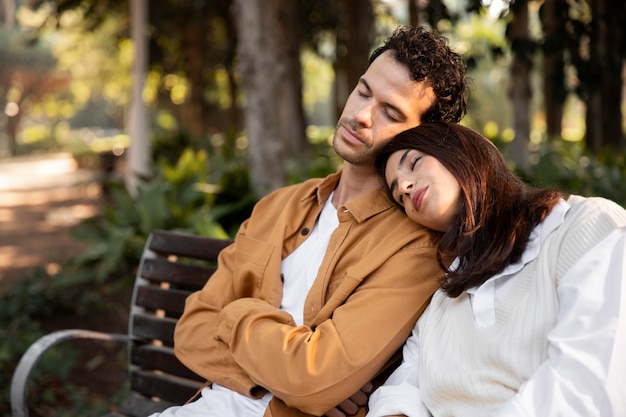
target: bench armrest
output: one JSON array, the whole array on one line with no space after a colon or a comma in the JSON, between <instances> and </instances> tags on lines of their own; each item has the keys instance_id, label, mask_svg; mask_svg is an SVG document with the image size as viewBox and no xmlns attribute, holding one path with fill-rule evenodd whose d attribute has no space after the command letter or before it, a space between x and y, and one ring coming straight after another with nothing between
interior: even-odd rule
<instances>
[{"instance_id":1,"label":"bench armrest","mask_svg":"<svg viewBox=\"0 0 626 417\"><path fill-rule=\"evenodd\" d=\"M43 336L33 343L22 356L16 368L12 378L10 392L12 417L28 417L28 408L27 404L28 388L28 384L30 377L32 371L47 350L63 342L75 339L88 339L128 343L134 339L126 334L113 334L87 330L75 329L69 329L67 330L59 330Z\"/></svg>"}]
</instances>

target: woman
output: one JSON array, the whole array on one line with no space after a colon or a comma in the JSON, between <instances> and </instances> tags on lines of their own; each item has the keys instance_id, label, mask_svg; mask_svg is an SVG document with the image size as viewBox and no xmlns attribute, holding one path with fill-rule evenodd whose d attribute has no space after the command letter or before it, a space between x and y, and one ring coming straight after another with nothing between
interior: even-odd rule
<instances>
[{"instance_id":1,"label":"woman","mask_svg":"<svg viewBox=\"0 0 626 417\"><path fill-rule=\"evenodd\" d=\"M525 184L510 171L503 157L494 145L475 131L456 124L434 123L421 125L398 135L384 148L377 161L377 168L385 180L390 196L411 219L441 232L437 255L447 274L427 309L419 320L405 346L403 363L371 397L369 416L542 416L626 416L626 211L615 203L601 198L566 197L554 189L538 189Z\"/></svg>"}]
</instances>

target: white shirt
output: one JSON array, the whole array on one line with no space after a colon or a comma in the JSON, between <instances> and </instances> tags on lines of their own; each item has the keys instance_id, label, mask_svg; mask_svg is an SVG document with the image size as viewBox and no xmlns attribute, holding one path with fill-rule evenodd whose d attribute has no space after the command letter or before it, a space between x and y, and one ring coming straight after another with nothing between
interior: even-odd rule
<instances>
[{"instance_id":1,"label":"white shirt","mask_svg":"<svg viewBox=\"0 0 626 417\"><path fill-rule=\"evenodd\" d=\"M305 299L317 275L332 234L339 224L339 219L337 215L337 211L331 202L333 194L331 193L324 206L321 213L308 238L292 253L281 262L281 270L283 278L283 296L281 309L290 312L297 326L303 324L303 314Z\"/></svg>"},{"instance_id":2,"label":"white shirt","mask_svg":"<svg viewBox=\"0 0 626 417\"><path fill-rule=\"evenodd\" d=\"M549 350L547 359L512 399L492 413L490 417L513 417L520 416L547 417L564 415L562 410L570 410L568 416L603 416L626 417L626 227L615 230L578 261L561 279L557 290L560 304L557 323L548 336ZM420 399L418 375L419 361L419 337L416 325L403 350L403 363L370 398L368 417L404 414L410 417L426 417L431 415ZM478 287L470 289L473 316L478 326L487 326L494 322L497 303L503 297L517 273L537 256L542 240L561 223L568 204L562 203L534 230L520 262L513 264ZM587 394L593 392L593 399Z\"/></svg>"}]
</instances>

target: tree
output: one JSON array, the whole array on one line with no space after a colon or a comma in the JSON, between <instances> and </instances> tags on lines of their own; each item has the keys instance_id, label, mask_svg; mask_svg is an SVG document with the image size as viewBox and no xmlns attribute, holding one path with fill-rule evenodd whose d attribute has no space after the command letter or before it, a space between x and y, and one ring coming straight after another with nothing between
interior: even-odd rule
<instances>
[{"instance_id":1,"label":"tree","mask_svg":"<svg viewBox=\"0 0 626 417\"><path fill-rule=\"evenodd\" d=\"M517 169L523 172L528 172L530 168L528 146L530 135L530 106L532 95L530 83L530 75L532 67L534 46L529 34L528 0L522 0L511 3L512 18L507 28L507 37L511 42L511 47L513 54L513 60L511 64L511 81L509 93L512 101L514 116L514 125L515 137L511 145L511 157L516 165Z\"/></svg>"},{"instance_id":2,"label":"tree","mask_svg":"<svg viewBox=\"0 0 626 417\"><path fill-rule=\"evenodd\" d=\"M302 105L301 90L302 85L300 64L298 27L300 8L299 1L287 0L235 0L233 9L239 41L238 53L240 70L246 102L245 125L249 143L248 147L252 187L255 194L259 197L272 190L285 185L286 175L284 168L288 158L296 158L303 164L308 154Z\"/></svg>"},{"instance_id":3,"label":"tree","mask_svg":"<svg viewBox=\"0 0 626 417\"><path fill-rule=\"evenodd\" d=\"M563 108L567 93L565 83L565 60L564 56L566 40L563 35L566 31L567 16L569 8L566 0L554 0L544 2L540 9L540 17L544 36L542 45L543 59L543 93L545 106L546 130L548 138L556 137L561 135Z\"/></svg>"},{"instance_id":4,"label":"tree","mask_svg":"<svg viewBox=\"0 0 626 417\"><path fill-rule=\"evenodd\" d=\"M257 196L284 184L293 167L304 168L308 160L310 146L305 136L300 63L300 48L303 42L315 45L319 41L326 49L322 55L334 61L337 78L337 103L339 108L365 68L375 33L372 0L323 0L312 2L278 0L254 1L218 0L187 2L166 0L149 9L149 75L146 89L149 109L154 116L164 113L174 117L179 135L163 135L181 143L166 144L169 149L190 142L197 147L211 148L210 137L216 133L225 133L229 139L245 127L249 142L250 178ZM115 41L122 45L129 37L129 0L29 0L31 7L46 6L51 13L49 22L63 22L66 14L82 16L86 33L94 30L113 17L120 23ZM237 13L231 14L232 7L237 7ZM239 121L242 113L246 122ZM322 34L319 38L308 34Z\"/></svg>"},{"instance_id":5,"label":"tree","mask_svg":"<svg viewBox=\"0 0 626 417\"><path fill-rule=\"evenodd\" d=\"M226 131L239 131L242 127L238 97L240 93L235 64L237 37L233 16L231 12L233 0L219 0L187 2L170 0L150 8L150 66L153 73L162 76L159 85L158 106L171 112L177 120L182 131L192 137L196 143L206 144L208 136L216 132ZM227 85L220 85L219 78L227 77ZM178 80L176 88L172 87L171 79ZM186 91L183 97L177 96L176 91Z\"/></svg>"},{"instance_id":6,"label":"tree","mask_svg":"<svg viewBox=\"0 0 626 417\"><path fill-rule=\"evenodd\" d=\"M2 8L0 8L0 15L2 19L4 26L8 29L13 29L15 22L16 4L16 0L2 0Z\"/></svg>"},{"instance_id":7,"label":"tree","mask_svg":"<svg viewBox=\"0 0 626 417\"><path fill-rule=\"evenodd\" d=\"M125 176L126 186L132 195L136 194L141 177L149 174L152 157L152 149L148 132L148 126L146 106L143 99L143 91L148 67L147 44L148 39L146 35L148 12L148 0L130 0L131 18L131 31L134 47L135 57L132 68L132 95L128 120L127 124L130 138L130 147L128 153L128 161Z\"/></svg>"},{"instance_id":8,"label":"tree","mask_svg":"<svg viewBox=\"0 0 626 417\"><path fill-rule=\"evenodd\" d=\"M345 0L338 3L338 9L339 25L335 28L336 36L336 54L333 66L335 71L335 111L338 119L348 96L367 67L371 47L374 40L374 13L371 0Z\"/></svg>"},{"instance_id":9,"label":"tree","mask_svg":"<svg viewBox=\"0 0 626 417\"><path fill-rule=\"evenodd\" d=\"M587 64L590 68L587 80L588 93L586 121L587 127L586 144L588 149L598 153L604 146L613 146L616 150L624 147L624 134L622 130L621 96L622 92L622 74L625 45L625 37L626 11L623 2L615 7L617 1L607 0L595 0L591 2L592 15L589 51L589 60Z\"/></svg>"},{"instance_id":10,"label":"tree","mask_svg":"<svg viewBox=\"0 0 626 417\"><path fill-rule=\"evenodd\" d=\"M5 128L8 152L11 157L17 154L17 136L21 122L29 106L49 94L59 91L64 91L68 84L67 74L55 70L55 60L50 51L38 45L31 44L30 39L22 33L15 30L6 30L0 26L0 63L0 93L0 107L2 111L1 115L5 118Z\"/></svg>"}]
</instances>

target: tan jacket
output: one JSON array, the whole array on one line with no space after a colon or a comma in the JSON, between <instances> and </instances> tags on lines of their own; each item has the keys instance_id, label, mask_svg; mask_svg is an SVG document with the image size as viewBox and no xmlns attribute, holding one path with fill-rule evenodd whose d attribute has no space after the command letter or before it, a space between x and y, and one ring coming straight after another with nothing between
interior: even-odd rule
<instances>
[{"instance_id":1,"label":"tan jacket","mask_svg":"<svg viewBox=\"0 0 626 417\"><path fill-rule=\"evenodd\" d=\"M275 417L321 415L353 394L374 377L402 345L438 285L437 280L443 273L436 260L436 249L430 232L412 222L391 203L382 189L357 198L338 210L339 226L333 234L316 279L305 301L304 325L296 326L289 314L279 309L282 297L281 261L306 239L327 199L338 183L340 172L323 179L315 179L276 191L257 203L250 218L243 223L234 243L220 254L218 270L202 289L189 297L175 333L175 350L180 360L199 375L248 396L259 397L267 391L275 394L264 416Z\"/></svg>"}]
</instances>

